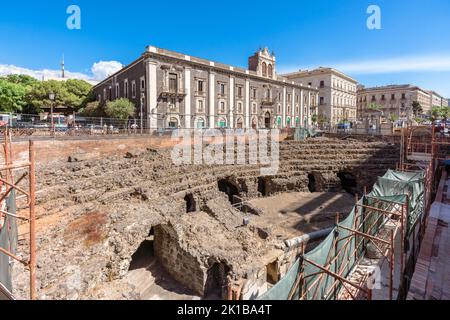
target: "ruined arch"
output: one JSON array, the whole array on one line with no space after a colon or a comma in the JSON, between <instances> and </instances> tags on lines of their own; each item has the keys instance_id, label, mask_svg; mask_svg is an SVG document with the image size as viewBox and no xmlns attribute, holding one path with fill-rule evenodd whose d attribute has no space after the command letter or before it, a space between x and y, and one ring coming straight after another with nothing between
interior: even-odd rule
<instances>
[{"instance_id":1,"label":"ruined arch","mask_svg":"<svg viewBox=\"0 0 450 320\"><path fill-rule=\"evenodd\" d=\"M229 180L231 179L222 179L218 181L218 187L219 191L225 193L228 197L229 200L231 204L233 204L237 201L235 197L239 197L240 194L238 185L237 185Z\"/></svg>"},{"instance_id":2,"label":"ruined arch","mask_svg":"<svg viewBox=\"0 0 450 320\"><path fill-rule=\"evenodd\" d=\"M191 194L187 194L184 199L184 200L186 204L186 213L190 213L198 211L197 210L197 204L193 195Z\"/></svg>"},{"instance_id":3,"label":"ruined arch","mask_svg":"<svg viewBox=\"0 0 450 320\"><path fill-rule=\"evenodd\" d=\"M342 171L337 174L337 175L341 182L341 185L342 189L349 193L353 195L357 193L357 179L355 175L348 171Z\"/></svg>"},{"instance_id":4,"label":"ruined arch","mask_svg":"<svg viewBox=\"0 0 450 320\"><path fill-rule=\"evenodd\" d=\"M318 191L317 185L317 181L315 175L311 173L309 174L308 175L308 188L311 193L314 193Z\"/></svg>"},{"instance_id":5,"label":"ruined arch","mask_svg":"<svg viewBox=\"0 0 450 320\"><path fill-rule=\"evenodd\" d=\"M224 299L226 296L228 283L227 276L231 269L225 263L221 262L215 263L208 269L204 292L204 298L209 298Z\"/></svg>"}]
</instances>

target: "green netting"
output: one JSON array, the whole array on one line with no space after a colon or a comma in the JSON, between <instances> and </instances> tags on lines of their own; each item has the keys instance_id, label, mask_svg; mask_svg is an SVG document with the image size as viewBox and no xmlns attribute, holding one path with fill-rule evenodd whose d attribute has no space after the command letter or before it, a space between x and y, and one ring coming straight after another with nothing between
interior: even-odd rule
<instances>
[{"instance_id":1,"label":"green netting","mask_svg":"<svg viewBox=\"0 0 450 320\"><path fill-rule=\"evenodd\" d=\"M286 276L267 292L261 296L256 299L258 300L288 300L290 292L294 285L300 272L300 260L297 260L293 267L287 272ZM298 291L294 295L298 297L299 292Z\"/></svg>"},{"instance_id":2,"label":"green netting","mask_svg":"<svg viewBox=\"0 0 450 320\"><path fill-rule=\"evenodd\" d=\"M425 193L424 186L424 174L420 172L418 173L408 173L389 170L383 178L379 178L370 195L377 198L382 198L399 196L408 196L409 204L407 220L407 236L411 233L416 222L423 216L424 208L424 197ZM395 198L391 198L391 201L396 201L402 203L406 202L404 198L400 200L395 200Z\"/></svg>"},{"instance_id":3,"label":"green netting","mask_svg":"<svg viewBox=\"0 0 450 320\"><path fill-rule=\"evenodd\" d=\"M310 261L337 274L347 277L356 264L365 252L365 244L369 241L361 236L351 236L352 232L341 228L356 229L367 234L376 235L389 219L387 215L375 210L363 209L362 205L388 211L397 210L409 199L409 205L407 218L408 222L408 237L414 223L424 215L424 173L406 173L389 170L384 177L378 179L370 194L362 198L345 220L340 223L342 227L334 229L326 239L312 251L299 258L283 279L257 300L286 300L296 284L299 274L303 273L304 280L303 287L308 289L303 299L310 300L326 300L335 299L340 288L334 277L325 273L308 261ZM300 288L297 288L293 299L300 299Z\"/></svg>"}]
</instances>

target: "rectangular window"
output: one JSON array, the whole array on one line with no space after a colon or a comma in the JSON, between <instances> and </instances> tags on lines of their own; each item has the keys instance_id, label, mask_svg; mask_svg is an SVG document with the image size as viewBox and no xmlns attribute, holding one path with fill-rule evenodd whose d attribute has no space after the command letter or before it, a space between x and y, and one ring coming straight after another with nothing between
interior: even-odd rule
<instances>
[{"instance_id":1,"label":"rectangular window","mask_svg":"<svg viewBox=\"0 0 450 320\"><path fill-rule=\"evenodd\" d=\"M118 83L116 83L115 90L115 97L118 98L119 98L120 92L120 88Z\"/></svg>"},{"instance_id":2,"label":"rectangular window","mask_svg":"<svg viewBox=\"0 0 450 320\"><path fill-rule=\"evenodd\" d=\"M132 98L136 98L136 82L134 81L132 81Z\"/></svg>"},{"instance_id":3,"label":"rectangular window","mask_svg":"<svg viewBox=\"0 0 450 320\"><path fill-rule=\"evenodd\" d=\"M199 80L197 84L198 84L197 89L197 90L199 93L203 93L204 87L204 81L200 80Z\"/></svg>"},{"instance_id":4,"label":"rectangular window","mask_svg":"<svg viewBox=\"0 0 450 320\"><path fill-rule=\"evenodd\" d=\"M324 97L320 97L319 100L320 98L320 103L319 101L320 105L324 105Z\"/></svg>"},{"instance_id":5,"label":"rectangular window","mask_svg":"<svg viewBox=\"0 0 450 320\"><path fill-rule=\"evenodd\" d=\"M129 87L128 80L125 80L124 83L124 94L125 98L129 98Z\"/></svg>"},{"instance_id":6,"label":"rectangular window","mask_svg":"<svg viewBox=\"0 0 450 320\"><path fill-rule=\"evenodd\" d=\"M225 94L226 88L224 83L221 83L220 86L220 93L223 97Z\"/></svg>"},{"instance_id":7,"label":"rectangular window","mask_svg":"<svg viewBox=\"0 0 450 320\"><path fill-rule=\"evenodd\" d=\"M237 96L240 98L244 97L243 96L243 88L240 86L238 86L237 89Z\"/></svg>"},{"instance_id":8,"label":"rectangular window","mask_svg":"<svg viewBox=\"0 0 450 320\"><path fill-rule=\"evenodd\" d=\"M324 81L320 81L320 88L324 88L324 85L325 87Z\"/></svg>"},{"instance_id":9,"label":"rectangular window","mask_svg":"<svg viewBox=\"0 0 450 320\"><path fill-rule=\"evenodd\" d=\"M204 108L203 110L203 100L198 100L198 112L203 112Z\"/></svg>"},{"instance_id":10,"label":"rectangular window","mask_svg":"<svg viewBox=\"0 0 450 320\"><path fill-rule=\"evenodd\" d=\"M253 88L253 96L252 94L253 98L253 99L257 99L257 89L255 88Z\"/></svg>"},{"instance_id":11,"label":"rectangular window","mask_svg":"<svg viewBox=\"0 0 450 320\"><path fill-rule=\"evenodd\" d=\"M221 113L225 113L225 102L221 101L223 102L220 102L220 111Z\"/></svg>"},{"instance_id":12,"label":"rectangular window","mask_svg":"<svg viewBox=\"0 0 450 320\"><path fill-rule=\"evenodd\" d=\"M177 92L178 90L178 76L175 74L169 74L169 91L172 92Z\"/></svg>"}]
</instances>

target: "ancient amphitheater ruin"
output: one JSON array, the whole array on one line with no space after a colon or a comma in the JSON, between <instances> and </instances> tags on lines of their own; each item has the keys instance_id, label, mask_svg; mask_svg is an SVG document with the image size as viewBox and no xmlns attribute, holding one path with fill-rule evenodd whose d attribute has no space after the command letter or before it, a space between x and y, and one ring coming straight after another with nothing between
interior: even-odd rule
<instances>
[{"instance_id":1,"label":"ancient amphitheater ruin","mask_svg":"<svg viewBox=\"0 0 450 320\"><path fill-rule=\"evenodd\" d=\"M170 158L170 149L141 146L131 151L123 149L109 156L95 157L73 157L37 164L37 298L45 299L227 299L232 286L240 289L235 292L235 299L251 299L272 286L282 278L295 261L299 249L286 246L286 240L332 227L336 213L347 214L355 203L355 195L362 194L364 187L370 188L388 169L394 169L399 158L399 146L385 142L316 138L304 142L284 141L280 144L280 170L276 176L262 176L258 165L241 165L219 166L194 165L174 166ZM23 266L15 263L13 273L14 293L17 298L27 298L29 285L28 274ZM19 256L27 258L26 226L19 226ZM307 247L315 247L312 240Z\"/></svg>"}]
</instances>

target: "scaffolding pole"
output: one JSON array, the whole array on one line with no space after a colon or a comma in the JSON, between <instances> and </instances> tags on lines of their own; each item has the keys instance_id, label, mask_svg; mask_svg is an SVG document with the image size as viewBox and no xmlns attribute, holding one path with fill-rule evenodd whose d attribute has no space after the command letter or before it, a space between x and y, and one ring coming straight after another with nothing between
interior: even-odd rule
<instances>
[{"instance_id":1,"label":"scaffolding pole","mask_svg":"<svg viewBox=\"0 0 450 320\"><path fill-rule=\"evenodd\" d=\"M36 300L36 240L35 223L36 219L35 212L35 162L35 150L33 141L29 141L29 157L28 162L13 163L13 158L11 132L7 126L4 132L4 142L3 146L4 152L4 165L0 166L0 185L6 185L5 192L0 196L0 200L3 201L9 196L13 189L23 194L27 197L27 201L29 212L28 217L24 217L2 210L1 216L11 217L29 224L29 260L24 260L4 248L0 248L0 254L4 254L16 261L22 264L29 269L29 296L31 300ZM13 179L13 170L28 170L15 183ZM27 191L17 185L27 176L29 176L29 190ZM12 297L12 295L7 296Z\"/></svg>"}]
</instances>

